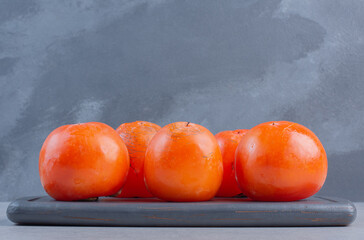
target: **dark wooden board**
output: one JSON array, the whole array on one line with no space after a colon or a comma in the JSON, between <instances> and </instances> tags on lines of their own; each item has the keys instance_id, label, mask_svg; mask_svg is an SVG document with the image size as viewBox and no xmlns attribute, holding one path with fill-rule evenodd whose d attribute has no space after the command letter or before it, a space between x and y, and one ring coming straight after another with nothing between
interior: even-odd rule
<instances>
[{"instance_id":1,"label":"dark wooden board","mask_svg":"<svg viewBox=\"0 0 364 240\"><path fill-rule=\"evenodd\" d=\"M292 202L256 202L242 198L217 198L210 201L185 203L181 202L164 202L157 199L130 199L102 198L95 202L60 202L47 197L26 197L14 201L8 206L7 215L12 222L20 224L45 225L107 226L137 226L158 227L162 226L185 227L189 226L208 227L223 227L260 226L346 226L355 220L356 214L355 206L350 201L342 199L325 197L314 197L304 200Z\"/></svg>"}]
</instances>

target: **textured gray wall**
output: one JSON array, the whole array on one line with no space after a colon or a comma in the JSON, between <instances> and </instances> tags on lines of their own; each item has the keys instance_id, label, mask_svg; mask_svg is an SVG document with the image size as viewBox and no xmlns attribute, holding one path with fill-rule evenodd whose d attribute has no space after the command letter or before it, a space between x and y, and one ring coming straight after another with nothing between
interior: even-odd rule
<instances>
[{"instance_id":1,"label":"textured gray wall","mask_svg":"<svg viewBox=\"0 0 364 240\"><path fill-rule=\"evenodd\" d=\"M288 120L298 122L312 129L320 138L328 153L329 171L327 181L320 194L345 197L354 200L364 200L363 182L364 126L364 1L341 1L323 0L293 1L287 0L243 1L83 1L0 0L0 200L9 200L26 195L44 194L38 175L38 153L45 138L53 129L61 125L80 122L101 121L115 127L124 122L139 120L147 120L162 125L175 121L190 121L204 125L214 133L227 129L250 128L259 123L271 120Z\"/></svg>"}]
</instances>

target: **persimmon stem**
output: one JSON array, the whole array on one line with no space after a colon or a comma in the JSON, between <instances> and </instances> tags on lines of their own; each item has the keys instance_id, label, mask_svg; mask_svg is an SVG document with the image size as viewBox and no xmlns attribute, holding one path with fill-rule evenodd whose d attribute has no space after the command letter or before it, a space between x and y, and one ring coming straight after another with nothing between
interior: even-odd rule
<instances>
[{"instance_id":1,"label":"persimmon stem","mask_svg":"<svg viewBox=\"0 0 364 240\"><path fill-rule=\"evenodd\" d=\"M191 122L187 122L186 126L188 126L190 123Z\"/></svg>"}]
</instances>

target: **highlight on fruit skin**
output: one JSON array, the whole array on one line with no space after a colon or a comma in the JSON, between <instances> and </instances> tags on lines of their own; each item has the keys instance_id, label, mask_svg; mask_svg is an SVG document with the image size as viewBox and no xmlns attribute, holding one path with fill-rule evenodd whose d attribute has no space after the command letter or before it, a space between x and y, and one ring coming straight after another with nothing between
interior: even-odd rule
<instances>
[{"instance_id":1,"label":"highlight on fruit skin","mask_svg":"<svg viewBox=\"0 0 364 240\"><path fill-rule=\"evenodd\" d=\"M156 124L150 122L144 121L136 121L134 122L121 124L116 130L124 142L128 150L130 158L130 168L126 182L121 192L121 193L115 195L115 197L125 198L138 197L144 198L153 197L152 193L149 193L145 186L144 179L144 166L145 154L147 147L153 136L162 128Z\"/></svg>"},{"instance_id":2,"label":"highlight on fruit skin","mask_svg":"<svg viewBox=\"0 0 364 240\"><path fill-rule=\"evenodd\" d=\"M229 130L220 132L215 135L220 148L222 154L223 164L223 178L222 183L216 195L218 197L231 197L239 195L243 195L239 187L235 177L234 163L235 161L235 152L238 145L241 139L246 133L249 130L245 129L238 129L236 130Z\"/></svg>"},{"instance_id":3,"label":"highlight on fruit skin","mask_svg":"<svg viewBox=\"0 0 364 240\"><path fill-rule=\"evenodd\" d=\"M243 193L251 199L259 201L293 201L307 198L318 192L324 184L327 174L327 170L328 166L326 153L323 146L317 136L309 129L297 123L285 121L274 121L260 124L254 127L247 132L241 140L236 150L235 163L236 177L239 185Z\"/></svg>"},{"instance_id":4,"label":"highlight on fruit skin","mask_svg":"<svg viewBox=\"0 0 364 240\"><path fill-rule=\"evenodd\" d=\"M41 183L45 190L52 198L62 201L85 200L95 200L99 197L112 195L119 191L124 185L129 169L129 157L127 149L123 141L114 129L103 123L93 122L79 124L65 125L56 129L49 134L42 146L39 157L39 171Z\"/></svg>"},{"instance_id":5,"label":"highlight on fruit skin","mask_svg":"<svg viewBox=\"0 0 364 240\"><path fill-rule=\"evenodd\" d=\"M144 170L145 182L149 191L155 196L163 200L170 201L186 202L191 201L207 201L214 197L221 184L223 172L222 156L216 140L213 134L203 126L188 122L176 122L167 125L160 130L153 138L149 144L146 152Z\"/></svg>"}]
</instances>

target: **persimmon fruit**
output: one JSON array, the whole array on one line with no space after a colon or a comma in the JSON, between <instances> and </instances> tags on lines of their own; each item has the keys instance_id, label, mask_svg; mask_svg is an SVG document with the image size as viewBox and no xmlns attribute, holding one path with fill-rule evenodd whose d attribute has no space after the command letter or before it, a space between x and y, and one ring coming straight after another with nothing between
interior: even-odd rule
<instances>
[{"instance_id":1,"label":"persimmon fruit","mask_svg":"<svg viewBox=\"0 0 364 240\"><path fill-rule=\"evenodd\" d=\"M307 128L299 124L286 121L273 121L258 125L249 130L242 138L236 150L235 166L238 183L243 193L251 199L261 201L293 201L303 199L311 196L318 192L325 182L328 167L326 154L323 146L317 136Z\"/></svg>"},{"instance_id":2,"label":"persimmon fruit","mask_svg":"<svg viewBox=\"0 0 364 240\"><path fill-rule=\"evenodd\" d=\"M50 133L46 139L41 149L39 157L39 170L41 182L46 192L52 197L57 200L65 201L80 200L112 195L116 193L121 189L125 182L129 168L129 158L127 149L124 143L115 130L106 124L95 122L61 126Z\"/></svg>"},{"instance_id":3,"label":"persimmon fruit","mask_svg":"<svg viewBox=\"0 0 364 240\"><path fill-rule=\"evenodd\" d=\"M223 162L223 178L222 183L216 196L219 197L232 197L242 193L237 183L235 176L234 164L235 160L235 152L238 145L241 139L245 134L249 130L245 129L239 129L231 131L222 131L215 135L221 151Z\"/></svg>"},{"instance_id":4,"label":"persimmon fruit","mask_svg":"<svg viewBox=\"0 0 364 240\"><path fill-rule=\"evenodd\" d=\"M120 194L115 197L123 197L127 198L134 197L143 197L141 198L153 197L153 195L148 192L145 186L144 179L144 165L145 153L148 145L153 136L162 128L156 124L150 122L142 121L136 121L134 122L121 124L116 130L125 143L129 153L130 159L130 167L127 179L125 184Z\"/></svg>"},{"instance_id":5,"label":"persimmon fruit","mask_svg":"<svg viewBox=\"0 0 364 240\"><path fill-rule=\"evenodd\" d=\"M197 124L186 122L177 122L169 124L164 127L153 137L148 146L146 153L144 167L145 182L148 189L153 195L163 200L170 201L186 202L193 201L205 201L214 197L221 184L223 173L222 156L216 140L213 134L203 126Z\"/></svg>"}]
</instances>

